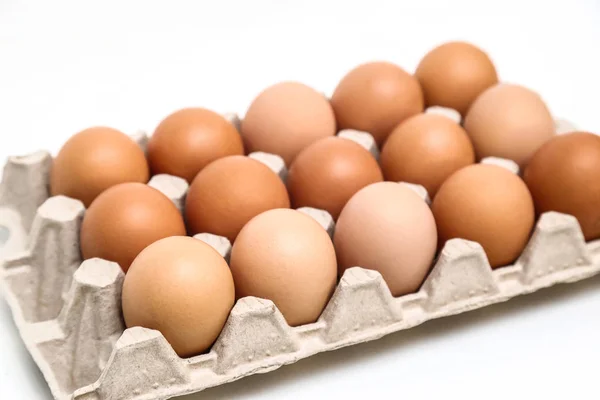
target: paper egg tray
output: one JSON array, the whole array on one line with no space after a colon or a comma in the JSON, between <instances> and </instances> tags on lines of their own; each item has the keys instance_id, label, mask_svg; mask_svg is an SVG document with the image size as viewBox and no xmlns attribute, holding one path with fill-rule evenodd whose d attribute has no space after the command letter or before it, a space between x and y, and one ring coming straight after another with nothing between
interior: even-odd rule
<instances>
[{"instance_id":1,"label":"paper egg tray","mask_svg":"<svg viewBox=\"0 0 600 400\"><path fill-rule=\"evenodd\" d=\"M8 158L0 188L0 224L9 228L10 236L2 249L4 260L0 270L5 296L25 345L42 372L56 400L163 399L199 391L258 373L264 373L318 353L376 339L393 332L408 329L429 320L468 311L557 284L581 280L600 273L600 241L586 243L575 217L554 212L542 215L525 250L514 265L492 270L480 244L460 239L448 240L419 292L394 299L378 272L357 267L348 269L341 278L331 299L316 323L291 328L271 301L249 296L237 301L222 332L209 353L186 359L179 358L159 331L137 327L125 330L121 314L120 297L124 275L117 264L99 259L81 261L79 246L79 229L85 209L81 202L61 196L48 198L48 180L51 158L45 151L28 156ZM171 198L179 208L183 207L187 184L183 179L158 174L149 183ZM209 234L195 236L209 243L228 259L231 246L227 239ZM259 153L251 155L269 165L285 180L285 169L280 157ZM318 220L332 234L335 225L326 212L313 209L301 209ZM368 135L348 131L340 134L351 138L378 154ZM557 127L559 133L570 129L559 120ZM135 137L143 147L147 139L143 134ZM494 159L485 161L513 166L510 162ZM412 185L415 189L426 199L424 188Z\"/></svg>"}]
</instances>

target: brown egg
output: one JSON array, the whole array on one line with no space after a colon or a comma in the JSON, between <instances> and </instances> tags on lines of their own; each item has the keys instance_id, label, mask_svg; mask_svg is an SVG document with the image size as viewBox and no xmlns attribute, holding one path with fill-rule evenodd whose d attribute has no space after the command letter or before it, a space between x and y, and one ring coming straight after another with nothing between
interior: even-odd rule
<instances>
[{"instance_id":1,"label":"brown egg","mask_svg":"<svg viewBox=\"0 0 600 400\"><path fill-rule=\"evenodd\" d=\"M465 130L459 125L447 117L433 114L419 114L408 119L395 128L383 147L380 157L381 166L386 180L419 184L425 187L431 198L435 195L440 186L446 178L459 169L473 163L475 159L474 150Z\"/></svg>"},{"instance_id":2,"label":"brown egg","mask_svg":"<svg viewBox=\"0 0 600 400\"><path fill-rule=\"evenodd\" d=\"M472 103L484 90L498 83L498 77L494 65L486 53L472 44L464 42L449 42L436 47L424 56L417 68L415 75L422 86L427 106L441 106L455 109L464 116Z\"/></svg>"},{"instance_id":3,"label":"brown egg","mask_svg":"<svg viewBox=\"0 0 600 400\"><path fill-rule=\"evenodd\" d=\"M332 242L326 231L312 218L298 211L289 209L273 209L258 215L244 226L232 248L230 264L236 289L236 297L253 296L273 301L291 327L315 322L322 312L334 290L337 279L336 257Z\"/></svg>"},{"instance_id":4,"label":"brown egg","mask_svg":"<svg viewBox=\"0 0 600 400\"><path fill-rule=\"evenodd\" d=\"M369 132L375 139L377 144L381 146L387 137L398 124L407 118L423 111L424 107L423 93L417 80L403 69L389 62L370 62L359 66L349 72L338 85L331 99L339 129L354 129Z\"/></svg>"},{"instance_id":5,"label":"brown egg","mask_svg":"<svg viewBox=\"0 0 600 400\"><path fill-rule=\"evenodd\" d=\"M411 189L402 184L391 182L379 182L367 186L356 193L345 206L337 222L334 237L334 241L340 277L346 269L357 266L378 271L386 282L393 296L399 296L417 291L423 282L429 271L436 251L437 237L435 222L429 206Z\"/></svg>"},{"instance_id":6,"label":"brown egg","mask_svg":"<svg viewBox=\"0 0 600 400\"><path fill-rule=\"evenodd\" d=\"M275 208L289 208L290 204L288 195L285 185L276 173L260 162L245 156L228 156L211 163L196 176L189 189L186 200L185 213L189 229L193 234L200 233L211 233L227 237L230 241L234 241L238 233L249 220L262 212Z\"/></svg>"},{"instance_id":7,"label":"brown egg","mask_svg":"<svg viewBox=\"0 0 600 400\"><path fill-rule=\"evenodd\" d=\"M127 327L139 326L160 331L180 357L188 357L197 355L208 350L221 332L235 301L235 291L231 273L225 260L210 246L199 240L188 237L176 236L159 240L143 250L134 261L124 281L122 295L123 316Z\"/></svg>"},{"instance_id":8,"label":"brown egg","mask_svg":"<svg viewBox=\"0 0 600 400\"><path fill-rule=\"evenodd\" d=\"M552 138L535 153L524 172L524 179L532 194L537 213L541 214L548 211L554 211L569 214L575 216L579 222L586 240L600 239L600 137L589 132L573 132Z\"/></svg>"},{"instance_id":9,"label":"brown egg","mask_svg":"<svg viewBox=\"0 0 600 400\"><path fill-rule=\"evenodd\" d=\"M186 234L183 218L172 201L159 191L149 186L139 183L125 183L111 187L98 196L85 213L80 234L80 242L83 258L87 259L96 257L117 262L126 273L134 258L146 247L157 240L167 237Z\"/></svg>"},{"instance_id":10,"label":"brown egg","mask_svg":"<svg viewBox=\"0 0 600 400\"><path fill-rule=\"evenodd\" d=\"M120 131L106 127L93 127L75 134L65 143L55 158L53 164L50 177L50 191L52 196L63 195L82 201L87 208L99 194L110 187L125 182L135 182L146 183L149 178L149 168L143 150L129 137Z\"/></svg>"},{"instance_id":11,"label":"brown egg","mask_svg":"<svg viewBox=\"0 0 600 400\"><path fill-rule=\"evenodd\" d=\"M343 207L353 194L363 187L383 180L382 173L377 162L370 152L358 144L350 140L338 137L329 137L320 140L307 147L297 156L288 173L287 184L293 208L308 206L328 211L335 220L338 216Z\"/></svg>"},{"instance_id":12,"label":"brown egg","mask_svg":"<svg viewBox=\"0 0 600 400\"><path fill-rule=\"evenodd\" d=\"M296 82L282 82L271 86L260 93L253 101L246 113L241 125L241 132L248 152L262 151L279 155L284 159L285 163L289 166L300 151L315 141L328 136L333 136L337 130L333 111L328 101L322 94L303 84Z\"/></svg>"},{"instance_id":13,"label":"brown egg","mask_svg":"<svg viewBox=\"0 0 600 400\"><path fill-rule=\"evenodd\" d=\"M472 105L464 121L464 126L471 139L478 159L491 156L505 158L513 160L523 168L536 150L555 134L555 125L550 112L538 94L524 87L508 84L498 84L488 89L479 96Z\"/></svg>"},{"instance_id":14,"label":"brown egg","mask_svg":"<svg viewBox=\"0 0 600 400\"><path fill-rule=\"evenodd\" d=\"M212 111L202 108L186 108L177 111L166 117L158 126L148 142L147 152L150 165L153 174L168 174L184 178L190 183L199 171L216 159L231 155L244 155L244 149L242 139L234 126L222 116Z\"/></svg>"},{"instance_id":15,"label":"brown egg","mask_svg":"<svg viewBox=\"0 0 600 400\"><path fill-rule=\"evenodd\" d=\"M483 164L474 164L456 172L442 184L432 204L432 209L437 225L440 249L448 239L459 238L477 242L482 246L486 253L492 269L513 263L521 253L528 242L534 223L534 212L533 201L525 183L515 174L499 166Z\"/></svg>"}]
</instances>

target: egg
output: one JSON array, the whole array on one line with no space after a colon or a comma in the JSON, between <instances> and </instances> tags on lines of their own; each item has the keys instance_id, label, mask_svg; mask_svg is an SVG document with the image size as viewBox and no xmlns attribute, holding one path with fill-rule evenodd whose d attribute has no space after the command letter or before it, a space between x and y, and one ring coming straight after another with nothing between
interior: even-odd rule
<instances>
[{"instance_id":1,"label":"egg","mask_svg":"<svg viewBox=\"0 0 600 400\"><path fill-rule=\"evenodd\" d=\"M136 257L123 283L122 298L123 317L128 328L139 326L160 331L180 357L188 357L200 354L209 349L220 333L234 304L235 298L235 290L231 273L225 260L210 246L199 240L190 237L174 236L157 241L146 248Z\"/></svg>"},{"instance_id":2,"label":"egg","mask_svg":"<svg viewBox=\"0 0 600 400\"><path fill-rule=\"evenodd\" d=\"M185 209L186 222L191 233L210 233L226 237L233 242L244 225L256 215L273 208L290 208L289 197L285 185L276 173L257 160L244 156L227 156L211 163L198 174L191 184L186 198Z\"/></svg>"},{"instance_id":3,"label":"egg","mask_svg":"<svg viewBox=\"0 0 600 400\"><path fill-rule=\"evenodd\" d=\"M275 84L265 89L253 100L244 117L241 124L241 132L248 152L260 151L280 155L284 160L288 167L300 151L315 141L328 136L333 136L336 131L336 124L333 110L327 99L320 93L308 86L298 82L287 81Z\"/></svg>"},{"instance_id":4,"label":"egg","mask_svg":"<svg viewBox=\"0 0 600 400\"><path fill-rule=\"evenodd\" d=\"M492 156L513 160L523 169L533 153L555 134L555 124L548 108L538 94L524 87L511 84L498 84L486 90L475 100L465 118L464 126L471 139L478 159Z\"/></svg>"},{"instance_id":5,"label":"egg","mask_svg":"<svg viewBox=\"0 0 600 400\"><path fill-rule=\"evenodd\" d=\"M600 238L600 136L587 132L571 132L553 138L542 146L534 155L524 172L524 179L532 194L537 214L553 211L569 214L576 217L587 241Z\"/></svg>"},{"instance_id":6,"label":"egg","mask_svg":"<svg viewBox=\"0 0 600 400\"><path fill-rule=\"evenodd\" d=\"M488 88L498 83L498 76L493 62L485 52L471 43L456 41L442 44L429 51L420 62L416 70L415 75L423 88L426 106L440 106L455 109L464 116L475 99Z\"/></svg>"},{"instance_id":7,"label":"egg","mask_svg":"<svg viewBox=\"0 0 600 400\"><path fill-rule=\"evenodd\" d=\"M162 238L186 234L183 218L173 202L158 190L141 183L124 183L112 187L106 190L95 199L85 213L80 232L80 245L83 258L87 259L96 257L117 262L126 273L134 259L145 247Z\"/></svg>"},{"instance_id":8,"label":"egg","mask_svg":"<svg viewBox=\"0 0 600 400\"><path fill-rule=\"evenodd\" d=\"M54 159L50 176L50 192L52 196L62 195L80 200L87 208L97 196L109 187L126 182L133 182L146 183L149 178L149 168L143 151L130 137L115 129L107 127L92 127L79 132L71 137L62 147Z\"/></svg>"},{"instance_id":9,"label":"egg","mask_svg":"<svg viewBox=\"0 0 600 400\"><path fill-rule=\"evenodd\" d=\"M386 180L419 184L425 187L431 198L435 195L440 186L446 178L459 169L474 163L475 159L473 147L465 130L458 124L449 118L441 115L431 114L419 114L406 120L396 127L387 140L380 155L380 163Z\"/></svg>"},{"instance_id":10,"label":"egg","mask_svg":"<svg viewBox=\"0 0 600 400\"><path fill-rule=\"evenodd\" d=\"M389 62L369 62L358 66L346 74L339 83L331 97L331 101L339 129L354 129L370 133L375 139L380 147L387 137L398 124L409 117L423 111L424 107L423 93L417 79L398 66Z\"/></svg>"},{"instance_id":11,"label":"egg","mask_svg":"<svg viewBox=\"0 0 600 400\"><path fill-rule=\"evenodd\" d=\"M340 277L346 269L357 266L378 271L386 282L393 296L399 296L412 293L418 290L429 272L436 251L437 237L435 221L428 205L408 186L392 182L379 182L367 186L360 190L351 198L343 209L337 222L334 237L334 243L337 256Z\"/></svg>"},{"instance_id":12,"label":"egg","mask_svg":"<svg viewBox=\"0 0 600 400\"><path fill-rule=\"evenodd\" d=\"M231 251L230 266L235 284L237 298L252 296L273 301L291 327L315 322L325 307L334 290L337 279L336 257L334 248L328 233L312 218L298 211L289 209L273 209L257 215L243 227Z\"/></svg>"},{"instance_id":13,"label":"egg","mask_svg":"<svg viewBox=\"0 0 600 400\"><path fill-rule=\"evenodd\" d=\"M148 141L147 150L148 159L153 174L167 174L180 177L187 180L189 184L199 171L216 159L231 155L244 155L244 148L242 140L235 126L228 121L222 116L210 110L202 108L183 108L171 114L161 121Z\"/></svg>"},{"instance_id":14,"label":"egg","mask_svg":"<svg viewBox=\"0 0 600 400\"><path fill-rule=\"evenodd\" d=\"M442 184L432 204L432 209L437 225L440 249L448 239L459 238L477 242L483 247L492 269L513 263L521 253L528 242L534 223L535 216L532 197L522 179L517 175L503 167L485 164L474 164L457 171Z\"/></svg>"},{"instance_id":15,"label":"egg","mask_svg":"<svg viewBox=\"0 0 600 400\"><path fill-rule=\"evenodd\" d=\"M287 185L293 208L306 207L312 207L328 211L335 220L343 207L353 194L363 187L383 180L382 173L376 160L368 150L353 141L339 137L329 137L320 140L307 147L299 154L290 168L287 179Z\"/></svg>"}]
</instances>

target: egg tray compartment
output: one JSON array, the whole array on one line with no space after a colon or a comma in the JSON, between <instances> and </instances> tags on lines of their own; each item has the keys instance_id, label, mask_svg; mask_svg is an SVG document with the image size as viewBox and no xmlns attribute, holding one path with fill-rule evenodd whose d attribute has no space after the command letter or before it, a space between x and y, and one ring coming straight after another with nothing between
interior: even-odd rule
<instances>
[{"instance_id":1,"label":"egg tray compartment","mask_svg":"<svg viewBox=\"0 0 600 400\"><path fill-rule=\"evenodd\" d=\"M2 250L5 256L0 271L5 296L25 345L47 381L56 400L163 399L199 391L258 373L264 373L318 353L376 339L388 334L413 327L430 320L468 311L557 284L578 281L600 273L600 241L585 243L579 224L573 216L552 212L542 215L525 250L514 265L491 270L481 245L456 238L447 242L425 282L417 293L394 298L378 272L357 267L346 270L318 322L291 328L271 301L253 297L238 300L232 310L224 328L209 353L186 359L179 358L159 331L138 327L125 329L121 314L120 297L124 275L116 263L98 259L80 261L79 230L85 209L81 202L61 196L48 198L48 180L51 158L45 151L28 156L8 158L0 191L0 223L10 227L11 235ZM164 175L152 177L150 185L164 192L181 210L188 184L181 179ZM210 244L227 259L231 248L228 239L209 234L199 234L197 238ZM327 212L308 208L300 210L312 215L331 235L335 226ZM270 165L285 179L285 169L277 155L255 154L256 158ZM570 130L567 122L557 121L558 133ZM140 134L137 141L143 146L147 138Z\"/></svg>"}]
</instances>

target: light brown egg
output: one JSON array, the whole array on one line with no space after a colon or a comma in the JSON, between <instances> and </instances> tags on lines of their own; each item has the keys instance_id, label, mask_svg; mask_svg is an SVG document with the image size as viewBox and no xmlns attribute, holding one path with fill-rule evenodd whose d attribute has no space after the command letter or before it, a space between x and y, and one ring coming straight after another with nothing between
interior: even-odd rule
<instances>
[{"instance_id":1,"label":"light brown egg","mask_svg":"<svg viewBox=\"0 0 600 400\"><path fill-rule=\"evenodd\" d=\"M524 179L532 194L538 215L548 211L554 211L569 214L576 217L581 227L586 240L600 239L600 137L594 134L586 132L573 132L554 137L543 145L534 155L524 172Z\"/></svg>"},{"instance_id":2,"label":"light brown egg","mask_svg":"<svg viewBox=\"0 0 600 400\"><path fill-rule=\"evenodd\" d=\"M262 213L254 218L244 226L232 248L230 263L236 289L236 297L253 296L273 301L291 327L315 322L322 312L334 290L337 278L337 272L335 251L329 235L314 219L298 211L289 209L274 209Z\"/></svg>"},{"instance_id":3,"label":"light brown egg","mask_svg":"<svg viewBox=\"0 0 600 400\"><path fill-rule=\"evenodd\" d=\"M166 117L158 126L148 142L147 151L150 166L153 174L168 174L180 177L191 183L198 172L211 162L219 158L231 155L244 155L244 149L242 139L234 126L222 116L210 110L202 108L184 108L173 113Z\"/></svg>"},{"instance_id":4,"label":"light brown egg","mask_svg":"<svg viewBox=\"0 0 600 400\"><path fill-rule=\"evenodd\" d=\"M50 177L50 191L52 196L63 195L82 201L87 208L97 196L109 187L126 182L135 182L146 183L149 178L149 168L143 150L129 137L120 131L106 127L94 127L83 130L71 137L63 146L54 159Z\"/></svg>"},{"instance_id":5,"label":"light brown egg","mask_svg":"<svg viewBox=\"0 0 600 400\"><path fill-rule=\"evenodd\" d=\"M555 134L555 124L549 110L538 94L524 87L510 84L498 84L488 89L479 96L472 105L464 121L464 126L471 139L478 159L491 156L505 158L513 160L523 168L535 151Z\"/></svg>"},{"instance_id":6,"label":"light brown egg","mask_svg":"<svg viewBox=\"0 0 600 400\"><path fill-rule=\"evenodd\" d=\"M337 222L334 237L334 241L340 277L346 269L357 266L378 271L386 282L393 296L399 296L418 291L428 273L436 251L437 237L435 221L429 207L413 190L402 184L391 182L379 182L367 186L356 193L345 206Z\"/></svg>"},{"instance_id":7,"label":"light brown egg","mask_svg":"<svg viewBox=\"0 0 600 400\"><path fill-rule=\"evenodd\" d=\"M425 55L418 65L415 74L423 89L426 106L441 106L454 109L465 116L472 102L485 90L499 82L495 67L488 55L479 48L469 43L457 41L445 43L433 49Z\"/></svg>"},{"instance_id":8,"label":"light brown egg","mask_svg":"<svg viewBox=\"0 0 600 400\"><path fill-rule=\"evenodd\" d=\"M134 258L146 247L157 240L167 237L187 234L182 216L172 201L159 191L149 186L139 183L125 183L111 187L97 197L86 212L82 223L80 235L80 244L83 258L87 259L96 257L117 262L126 273Z\"/></svg>"},{"instance_id":9,"label":"light brown egg","mask_svg":"<svg viewBox=\"0 0 600 400\"><path fill-rule=\"evenodd\" d=\"M288 167L300 151L315 141L328 136L333 136L337 130L333 111L327 99L319 92L303 84L296 82L281 82L265 89L255 98L246 113L241 125L241 132L248 152L260 151L280 155L284 160Z\"/></svg>"},{"instance_id":10,"label":"light brown egg","mask_svg":"<svg viewBox=\"0 0 600 400\"><path fill-rule=\"evenodd\" d=\"M424 107L423 93L418 82L414 77L398 66L388 62L372 62L360 65L349 72L340 82L335 90L331 100L337 121L338 129L355 129L370 133L375 139L377 144L381 146L387 137L398 124L407 118L423 111Z\"/></svg>"},{"instance_id":11,"label":"light brown egg","mask_svg":"<svg viewBox=\"0 0 600 400\"><path fill-rule=\"evenodd\" d=\"M447 117L433 114L419 114L408 119L395 128L383 147L380 157L380 163L386 180L419 184L425 187L431 197L435 196L438 189L446 178L459 169L473 163L475 159L473 147L464 129L459 125Z\"/></svg>"},{"instance_id":12,"label":"light brown egg","mask_svg":"<svg viewBox=\"0 0 600 400\"><path fill-rule=\"evenodd\" d=\"M134 261L124 281L122 295L123 316L127 327L139 326L160 331L180 357L190 357L204 352L209 349L220 333L234 304L235 298L234 283L227 263L213 248L199 240L188 237L176 236L160 240L145 248Z\"/></svg>"},{"instance_id":13,"label":"light brown egg","mask_svg":"<svg viewBox=\"0 0 600 400\"><path fill-rule=\"evenodd\" d=\"M432 209L437 225L440 249L448 239L459 238L477 242L481 245L486 253L492 268L500 267L513 263L521 253L528 242L534 223L534 208L532 198L524 182L515 174L499 166L483 164L475 164L464 168L453 174L441 186L432 204Z\"/></svg>"},{"instance_id":14,"label":"light brown egg","mask_svg":"<svg viewBox=\"0 0 600 400\"><path fill-rule=\"evenodd\" d=\"M289 170L287 181L287 185L293 207L296 208L308 206L328 211L335 220L338 216L343 207L352 196L363 187L383 180L382 173L376 160L369 151L353 141L338 137L329 137L320 140L307 147L299 154Z\"/></svg>"},{"instance_id":15,"label":"light brown egg","mask_svg":"<svg viewBox=\"0 0 600 400\"><path fill-rule=\"evenodd\" d=\"M194 234L199 233L211 233L227 237L230 241L234 241L238 233L247 222L256 215L273 208L289 208L290 204L288 195L285 185L278 175L261 162L245 156L228 156L211 163L198 174L190 186L186 199L185 214L189 230Z\"/></svg>"}]
</instances>

